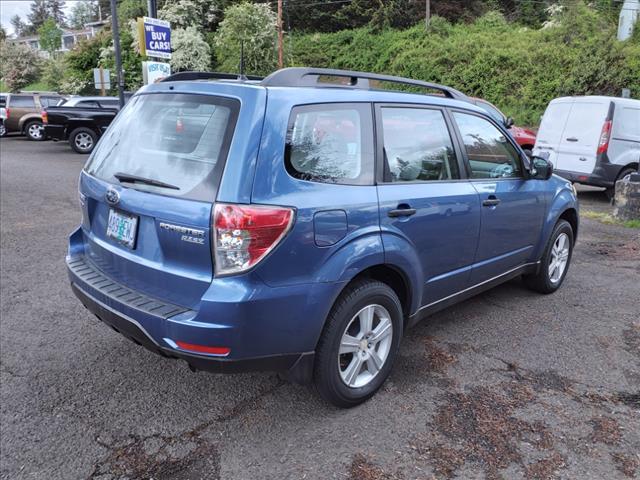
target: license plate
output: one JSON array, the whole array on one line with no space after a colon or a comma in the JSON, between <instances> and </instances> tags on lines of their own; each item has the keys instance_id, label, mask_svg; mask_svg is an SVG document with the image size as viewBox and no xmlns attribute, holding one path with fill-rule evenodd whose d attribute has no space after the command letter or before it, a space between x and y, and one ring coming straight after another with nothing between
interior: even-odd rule
<instances>
[{"instance_id":1,"label":"license plate","mask_svg":"<svg viewBox=\"0 0 640 480\"><path fill-rule=\"evenodd\" d=\"M138 220L138 216L132 216L110 208L106 236L121 244L131 249L135 247L136 236Z\"/></svg>"}]
</instances>

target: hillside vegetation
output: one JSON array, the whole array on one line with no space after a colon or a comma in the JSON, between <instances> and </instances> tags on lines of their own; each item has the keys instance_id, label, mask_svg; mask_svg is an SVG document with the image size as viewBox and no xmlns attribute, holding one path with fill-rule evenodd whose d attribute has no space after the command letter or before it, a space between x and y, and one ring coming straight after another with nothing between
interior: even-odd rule
<instances>
[{"instance_id":1,"label":"hillside vegetation","mask_svg":"<svg viewBox=\"0 0 640 480\"><path fill-rule=\"evenodd\" d=\"M536 125L548 102L557 96L599 94L619 96L622 88L630 88L635 99L640 97L640 35L622 44L615 39L616 26L611 20L582 5L578 5L557 15L547 28L533 29L507 22L500 13L491 12L470 23L451 24L441 18L433 18L428 33L423 23L404 30L373 31L367 28L292 36L289 61L294 65L340 68L386 73L441 83L455 87L468 94L484 98L494 103L522 124Z\"/></svg>"}]
</instances>

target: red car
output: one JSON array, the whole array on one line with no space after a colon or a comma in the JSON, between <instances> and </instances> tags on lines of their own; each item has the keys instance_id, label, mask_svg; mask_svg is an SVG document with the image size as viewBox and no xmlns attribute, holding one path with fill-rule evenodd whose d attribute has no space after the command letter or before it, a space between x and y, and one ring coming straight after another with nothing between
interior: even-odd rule
<instances>
[{"instance_id":1,"label":"red car","mask_svg":"<svg viewBox=\"0 0 640 480\"><path fill-rule=\"evenodd\" d=\"M503 123L506 127L510 129L510 132L518 144L525 150L532 150L534 146L536 138L536 133L530 130L521 127L515 126L511 117L507 117L495 106L486 100L478 98L474 98L470 101L476 105L485 110L497 121Z\"/></svg>"}]
</instances>

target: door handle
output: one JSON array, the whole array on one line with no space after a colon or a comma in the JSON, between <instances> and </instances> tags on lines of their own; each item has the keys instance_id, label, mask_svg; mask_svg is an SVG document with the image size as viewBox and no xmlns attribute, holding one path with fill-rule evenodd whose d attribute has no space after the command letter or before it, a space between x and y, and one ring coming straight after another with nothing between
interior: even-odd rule
<instances>
[{"instance_id":1,"label":"door handle","mask_svg":"<svg viewBox=\"0 0 640 480\"><path fill-rule=\"evenodd\" d=\"M501 200L497 198L493 195L490 195L488 199L484 200L482 203L483 206L489 207L496 206L500 204Z\"/></svg>"},{"instance_id":2,"label":"door handle","mask_svg":"<svg viewBox=\"0 0 640 480\"><path fill-rule=\"evenodd\" d=\"M413 208L396 208L398 209L391 210L388 212L388 216L392 218L402 217L406 217L414 215L417 211Z\"/></svg>"},{"instance_id":3,"label":"door handle","mask_svg":"<svg viewBox=\"0 0 640 480\"><path fill-rule=\"evenodd\" d=\"M578 142L578 139L574 137L570 137L570 138L565 139L570 142Z\"/></svg>"}]
</instances>

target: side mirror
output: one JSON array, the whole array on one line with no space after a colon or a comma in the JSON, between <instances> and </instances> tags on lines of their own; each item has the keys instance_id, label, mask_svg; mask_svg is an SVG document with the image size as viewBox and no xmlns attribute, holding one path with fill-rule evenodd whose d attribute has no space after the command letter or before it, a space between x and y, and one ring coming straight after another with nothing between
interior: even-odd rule
<instances>
[{"instance_id":1,"label":"side mirror","mask_svg":"<svg viewBox=\"0 0 640 480\"><path fill-rule=\"evenodd\" d=\"M550 155L546 152L536 156L531 156L531 163L529 173L531 179L548 180L553 173L553 166L548 159Z\"/></svg>"},{"instance_id":2,"label":"side mirror","mask_svg":"<svg viewBox=\"0 0 640 480\"><path fill-rule=\"evenodd\" d=\"M505 127L508 129L510 129L515 123L513 118L511 117L507 117L504 123Z\"/></svg>"}]
</instances>

